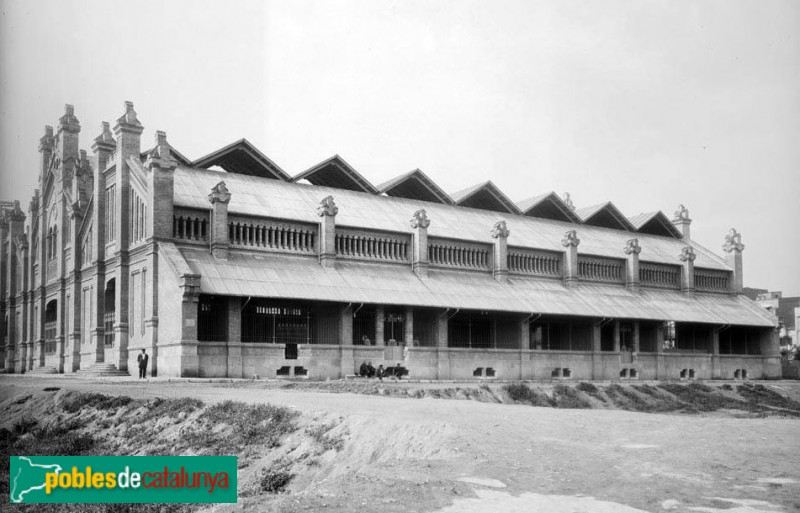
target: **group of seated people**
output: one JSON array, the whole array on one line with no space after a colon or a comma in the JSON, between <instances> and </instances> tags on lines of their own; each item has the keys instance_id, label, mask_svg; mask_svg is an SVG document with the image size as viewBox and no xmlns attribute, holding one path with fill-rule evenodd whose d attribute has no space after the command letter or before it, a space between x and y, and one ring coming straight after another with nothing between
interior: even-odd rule
<instances>
[{"instance_id":1,"label":"group of seated people","mask_svg":"<svg viewBox=\"0 0 800 513\"><path fill-rule=\"evenodd\" d=\"M371 361L363 361L359 368L359 376L368 378L377 377L381 382L384 377L392 376L397 379L401 379L403 375L407 372L398 361L397 366L385 368L381 363L376 370Z\"/></svg>"}]
</instances>

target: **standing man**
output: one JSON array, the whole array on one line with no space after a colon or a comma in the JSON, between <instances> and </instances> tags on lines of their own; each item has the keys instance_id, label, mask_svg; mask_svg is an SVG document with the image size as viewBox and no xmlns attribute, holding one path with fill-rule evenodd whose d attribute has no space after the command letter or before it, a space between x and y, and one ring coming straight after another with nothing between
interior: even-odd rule
<instances>
[{"instance_id":1,"label":"standing man","mask_svg":"<svg viewBox=\"0 0 800 513\"><path fill-rule=\"evenodd\" d=\"M146 378L147 367L149 356L146 352L146 349L143 348L141 354L139 354L137 359L139 368L139 378L141 379Z\"/></svg>"}]
</instances>

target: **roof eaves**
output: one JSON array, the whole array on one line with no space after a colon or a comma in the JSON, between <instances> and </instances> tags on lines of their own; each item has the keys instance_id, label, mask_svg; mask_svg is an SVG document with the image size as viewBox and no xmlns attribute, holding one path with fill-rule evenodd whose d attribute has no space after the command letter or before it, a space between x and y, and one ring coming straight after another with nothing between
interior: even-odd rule
<instances>
[{"instance_id":1,"label":"roof eaves","mask_svg":"<svg viewBox=\"0 0 800 513\"><path fill-rule=\"evenodd\" d=\"M518 207L491 181L487 181L477 185L449 195L454 201L456 205L461 205L470 198L479 192L484 191L488 192L505 208L508 213L517 214L521 213Z\"/></svg>"},{"instance_id":2,"label":"roof eaves","mask_svg":"<svg viewBox=\"0 0 800 513\"><path fill-rule=\"evenodd\" d=\"M601 211L605 211L611 215L623 228L625 230L636 232L636 229L633 225L612 202L609 201L601 204L581 209L576 212L581 218L584 224L589 224L588 222Z\"/></svg>"}]
</instances>

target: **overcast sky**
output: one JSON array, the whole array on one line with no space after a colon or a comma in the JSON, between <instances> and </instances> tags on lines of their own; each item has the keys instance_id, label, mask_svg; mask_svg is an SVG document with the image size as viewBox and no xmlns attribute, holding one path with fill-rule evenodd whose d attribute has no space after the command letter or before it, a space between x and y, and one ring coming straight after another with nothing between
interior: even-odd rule
<instances>
[{"instance_id":1,"label":"overcast sky","mask_svg":"<svg viewBox=\"0 0 800 513\"><path fill-rule=\"evenodd\" d=\"M720 254L725 233L733 226L743 234L745 284L800 296L800 1L612 1L285 1L0 1L0 197L22 199L26 208L37 179L37 143L45 124L56 125L66 103L72 103L82 124L81 145L88 150L101 122L120 117L125 99L133 101L145 129L143 145L150 146L155 129L165 130L172 145L192 160L245 136L292 176L337 152L375 185L418 166L449 193L491 178L514 201L549 191L570 192L578 208L611 200L627 215L662 209L670 218L680 202L691 210L693 239Z\"/></svg>"}]
</instances>

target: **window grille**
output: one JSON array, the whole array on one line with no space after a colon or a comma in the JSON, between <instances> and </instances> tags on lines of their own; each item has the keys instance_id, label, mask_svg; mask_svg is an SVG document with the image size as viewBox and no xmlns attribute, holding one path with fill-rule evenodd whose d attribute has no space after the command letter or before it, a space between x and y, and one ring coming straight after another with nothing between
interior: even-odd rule
<instances>
[{"instance_id":1,"label":"window grille","mask_svg":"<svg viewBox=\"0 0 800 513\"><path fill-rule=\"evenodd\" d=\"M413 314L413 335L414 344L423 347L435 347L437 344L437 311L429 309L414 309Z\"/></svg>"},{"instance_id":2,"label":"window grille","mask_svg":"<svg viewBox=\"0 0 800 513\"><path fill-rule=\"evenodd\" d=\"M678 352L701 353L707 353L709 349L711 330L710 326L699 325L683 323L676 323L675 328L675 348Z\"/></svg>"},{"instance_id":3,"label":"window grille","mask_svg":"<svg viewBox=\"0 0 800 513\"><path fill-rule=\"evenodd\" d=\"M386 311L384 317L384 343L388 344L393 342L399 344L405 340L405 313L398 311Z\"/></svg>"},{"instance_id":4,"label":"window grille","mask_svg":"<svg viewBox=\"0 0 800 513\"><path fill-rule=\"evenodd\" d=\"M530 324L530 344L531 348L546 350L573 351L592 351L592 333L593 327L591 322L577 319L555 319L541 318Z\"/></svg>"},{"instance_id":5,"label":"window grille","mask_svg":"<svg viewBox=\"0 0 800 513\"><path fill-rule=\"evenodd\" d=\"M249 299L242 310L241 323L241 342L295 344L338 344L338 306L321 304L260 299Z\"/></svg>"},{"instance_id":6,"label":"window grille","mask_svg":"<svg viewBox=\"0 0 800 513\"><path fill-rule=\"evenodd\" d=\"M448 347L476 348L490 348L495 347L493 317L487 312L462 312L457 314L448 321Z\"/></svg>"},{"instance_id":7,"label":"window grille","mask_svg":"<svg viewBox=\"0 0 800 513\"><path fill-rule=\"evenodd\" d=\"M226 299L220 296L200 295L198 302L197 319L197 335L198 341L227 341L228 323L228 315Z\"/></svg>"},{"instance_id":8,"label":"window grille","mask_svg":"<svg viewBox=\"0 0 800 513\"><path fill-rule=\"evenodd\" d=\"M761 355L760 342L760 331L756 328L751 328L732 326L719 332L719 353L727 355Z\"/></svg>"},{"instance_id":9,"label":"window grille","mask_svg":"<svg viewBox=\"0 0 800 513\"><path fill-rule=\"evenodd\" d=\"M364 306L354 311L353 324L353 334L352 343L355 345L376 345L376 315L374 307L368 306Z\"/></svg>"},{"instance_id":10,"label":"window grille","mask_svg":"<svg viewBox=\"0 0 800 513\"><path fill-rule=\"evenodd\" d=\"M644 352L649 353L656 352L660 344L663 344L663 341L658 340L658 323L646 322L641 321L639 329L639 352Z\"/></svg>"},{"instance_id":11,"label":"window grille","mask_svg":"<svg viewBox=\"0 0 800 513\"><path fill-rule=\"evenodd\" d=\"M103 317L104 321L104 343L105 347L114 347L115 337L114 325L115 319L115 310L113 309L111 310L106 310Z\"/></svg>"}]
</instances>

